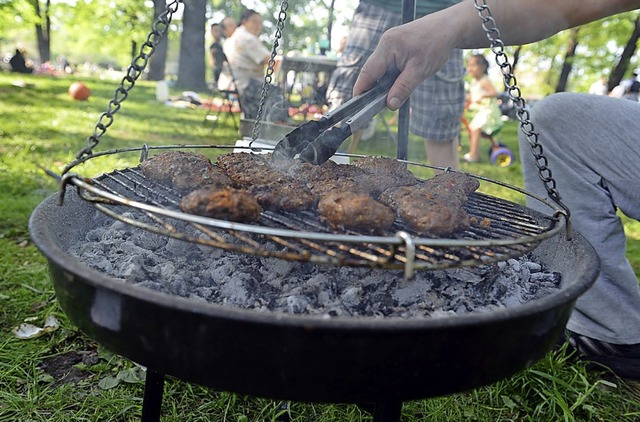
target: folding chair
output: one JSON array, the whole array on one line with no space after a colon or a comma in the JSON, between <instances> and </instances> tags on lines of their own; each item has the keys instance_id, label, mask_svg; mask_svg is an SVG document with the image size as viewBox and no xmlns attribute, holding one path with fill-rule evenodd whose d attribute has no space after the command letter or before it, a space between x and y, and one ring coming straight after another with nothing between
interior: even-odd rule
<instances>
[{"instance_id":1,"label":"folding chair","mask_svg":"<svg viewBox=\"0 0 640 422\"><path fill-rule=\"evenodd\" d=\"M218 122L223 118L225 124L229 118L233 121L235 131L239 130L240 113L237 113L236 110L242 110L240 96L236 87L237 85L231 68L226 58L223 64L223 71L217 85L212 87L211 105L207 109L207 113L204 119L204 125L208 122L213 122L212 131ZM216 98L219 100L219 104L214 104Z\"/></svg>"}]
</instances>

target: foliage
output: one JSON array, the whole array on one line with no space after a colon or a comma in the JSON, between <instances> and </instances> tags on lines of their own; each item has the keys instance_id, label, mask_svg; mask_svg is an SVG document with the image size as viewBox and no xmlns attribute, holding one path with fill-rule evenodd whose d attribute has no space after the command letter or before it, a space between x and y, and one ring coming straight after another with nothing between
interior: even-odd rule
<instances>
[{"instance_id":1,"label":"foliage","mask_svg":"<svg viewBox=\"0 0 640 422\"><path fill-rule=\"evenodd\" d=\"M578 36L579 47L577 53L573 58L573 69L569 82L568 90L576 92L587 92L591 83L601 76L609 76L626 42L633 30L634 21L639 12L630 12L621 15L617 15L588 24L581 27ZM544 94L553 92L563 63L566 46L570 39L571 33L567 30L547 39L525 47L527 62L531 64L535 70L542 71L540 82L545 85ZM630 69L640 64L632 61ZM538 57L538 60L530 60L534 57Z\"/></svg>"},{"instance_id":2,"label":"foliage","mask_svg":"<svg viewBox=\"0 0 640 422\"><path fill-rule=\"evenodd\" d=\"M51 6L52 28L52 58L63 55L72 63L92 62L122 68L130 62L133 44L142 45L151 26L153 11L151 3L134 0L76 0L72 2L54 2ZM583 26L579 34L579 50L573 60L573 70L569 80L568 91L587 91L590 84L602 75L609 75L632 31L633 23L638 11L615 16ZM282 52L302 51L327 34L330 0L288 0L287 19L280 48ZM554 91L559 75L568 34L564 31L544 41L524 46L521 64L522 78L536 87L535 95L544 95ZM30 52L36 52L33 26L37 18L34 14L33 0L6 0L0 3L0 41L4 54L10 54L14 44L24 44ZM265 19L263 39L270 47L273 43L280 2L264 2L232 0L210 0L207 19L218 20L227 15L238 17L243 7L252 7L262 13ZM177 74L178 51L180 44L181 23L177 17L169 32L168 74ZM357 1L349 0L335 5L342 13L336 15L335 25L347 25ZM636 59L630 64L629 69L640 66Z\"/></svg>"}]
</instances>

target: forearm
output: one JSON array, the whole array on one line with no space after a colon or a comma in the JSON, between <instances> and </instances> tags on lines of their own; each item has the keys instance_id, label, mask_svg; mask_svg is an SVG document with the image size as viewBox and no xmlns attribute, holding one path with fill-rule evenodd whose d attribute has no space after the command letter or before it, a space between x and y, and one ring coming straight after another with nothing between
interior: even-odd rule
<instances>
[{"instance_id":1,"label":"forearm","mask_svg":"<svg viewBox=\"0 0 640 422\"><path fill-rule=\"evenodd\" d=\"M488 47L490 42L483 28L473 0L465 0L456 5L389 30L384 33L376 49L364 65L354 87L354 96L367 90L388 70L397 69L401 72L389 92L387 105L392 109L397 109L421 81L434 74L445 64L454 49L471 49ZM640 0L486 0L500 32L500 38L507 45L525 44L546 38L562 30L640 7Z\"/></svg>"},{"instance_id":2,"label":"forearm","mask_svg":"<svg viewBox=\"0 0 640 422\"><path fill-rule=\"evenodd\" d=\"M591 22L609 16L635 9L640 8L640 0L487 0L487 4L494 18L502 40L507 45L517 45L530 43L544 39L562 30ZM466 0L440 12L426 17L421 30L428 32L433 23L429 21L429 17L441 20L437 25L448 25L454 41L453 47L464 49L482 48L490 45L486 34L479 22L478 12L473 5L473 0Z\"/></svg>"}]
</instances>

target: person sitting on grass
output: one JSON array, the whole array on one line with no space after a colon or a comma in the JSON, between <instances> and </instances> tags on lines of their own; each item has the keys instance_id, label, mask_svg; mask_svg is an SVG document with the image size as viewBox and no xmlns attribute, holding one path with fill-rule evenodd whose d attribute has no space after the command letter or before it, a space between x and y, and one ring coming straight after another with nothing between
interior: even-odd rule
<instances>
[{"instance_id":1,"label":"person sitting on grass","mask_svg":"<svg viewBox=\"0 0 640 422\"><path fill-rule=\"evenodd\" d=\"M31 74L34 70L32 66L27 64L24 53L20 48L17 48L14 55L11 57L9 62L11 67L11 71L13 72Z\"/></svg>"}]
</instances>

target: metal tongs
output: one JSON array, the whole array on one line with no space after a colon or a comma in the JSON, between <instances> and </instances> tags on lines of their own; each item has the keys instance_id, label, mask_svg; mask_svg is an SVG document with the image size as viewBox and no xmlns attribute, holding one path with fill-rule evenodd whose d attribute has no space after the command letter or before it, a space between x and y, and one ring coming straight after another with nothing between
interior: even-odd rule
<instances>
[{"instance_id":1,"label":"metal tongs","mask_svg":"<svg viewBox=\"0 0 640 422\"><path fill-rule=\"evenodd\" d=\"M372 118L386 107L386 99L388 91L399 74L399 71L386 73L370 90L351 99L335 109L327 113L318 120L313 120L305 123L294 129L280 140L273 150L272 161L278 162L297 158L302 161L318 165L323 163L333 156L344 141L356 131L364 127Z\"/></svg>"}]
</instances>

